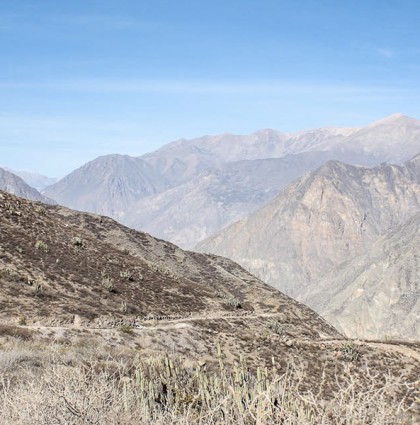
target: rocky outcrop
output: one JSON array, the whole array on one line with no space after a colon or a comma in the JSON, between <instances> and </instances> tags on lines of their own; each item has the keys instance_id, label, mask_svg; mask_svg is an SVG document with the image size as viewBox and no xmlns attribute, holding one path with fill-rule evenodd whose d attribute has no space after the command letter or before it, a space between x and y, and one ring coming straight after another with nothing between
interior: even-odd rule
<instances>
[{"instance_id":1,"label":"rocky outcrop","mask_svg":"<svg viewBox=\"0 0 420 425\"><path fill-rule=\"evenodd\" d=\"M420 339L420 212L408 221L377 241L365 254L359 255L335 268L313 284L300 296L300 300L313 308L331 323L348 336L357 338L399 338Z\"/></svg>"},{"instance_id":2,"label":"rocky outcrop","mask_svg":"<svg viewBox=\"0 0 420 425\"><path fill-rule=\"evenodd\" d=\"M263 280L293 296L298 296L307 286L344 261L359 254L367 252L375 241L420 211L420 155L402 165L383 165L373 168L356 167L332 161L288 186L275 199L247 218L232 225L198 246L199 251L216 253L234 259Z\"/></svg>"}]
</instances>

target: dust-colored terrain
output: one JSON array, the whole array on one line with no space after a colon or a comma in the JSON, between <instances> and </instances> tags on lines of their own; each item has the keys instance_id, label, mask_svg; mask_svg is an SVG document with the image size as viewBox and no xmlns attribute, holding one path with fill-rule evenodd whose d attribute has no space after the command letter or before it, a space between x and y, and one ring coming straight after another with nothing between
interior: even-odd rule
<instances>
[{"instance_id":1,"label":"dust-colored terrain","mask_svg":"<svg viewBox=\"0 0 420 425\"><path fill-rule=\"evenodd\" d=\"M216 256L186 252L171 244L125 227L108 218L28 201L0 192L0 359L10 359L11 353L31 351L19 361L20 367L6 369L9 388L18 388L21 374L28 368L37 383L46 365L39 369L38 351L43 347L48 351L41 363L49 359L51 349L57 350L48 364L63 363L62 356L77 353L80 347L89 346L97 358L141 359L165 355L175 357L188 366L203 365L211 370L216 368L221 353L228 368L245 360L250 370L276 365L278 372L286 371L293 365L304 373L290 376L293 382L299 382L301 392L316 391L321 400L333 399L344 379L355 380L361 392L364 385L373 385L375 389L385 388L389 380L398 383L389 395L400 420L388 423L414 423L418 415L420 365L419 361L420 345L415 343L360 341L348 341L310 309L263 283L230 260ZM71 369L85 360L70 360L66 356L65 367Z\"/></svg>"}]
</instances>

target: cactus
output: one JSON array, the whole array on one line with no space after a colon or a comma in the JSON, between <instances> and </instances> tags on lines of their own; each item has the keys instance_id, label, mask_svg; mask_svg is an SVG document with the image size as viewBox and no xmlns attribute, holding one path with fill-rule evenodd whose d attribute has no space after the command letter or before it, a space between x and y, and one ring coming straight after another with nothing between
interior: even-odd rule
<instances>
[{"instance_id":1,"label":"cactus","mask_svg":"<svg viewBox=\"0 0 420 425\"><path fill-rule=\"evenodd\" d=\"M35 248L38 250L40 250L46 253L49 251L49 248L47 244L41 240L37 240L37 242L35 244Z\"/></svg>"}]
</instances>

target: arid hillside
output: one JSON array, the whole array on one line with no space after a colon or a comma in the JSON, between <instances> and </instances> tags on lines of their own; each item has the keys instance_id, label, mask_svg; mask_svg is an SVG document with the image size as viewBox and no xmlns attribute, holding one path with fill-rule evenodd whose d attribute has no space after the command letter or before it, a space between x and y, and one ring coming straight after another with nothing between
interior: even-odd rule
<instances>
[{"instance_id":1,"label":"arid hillside","mask_svg":"<svg viewBox=\"0 0 420 425\"><path fill-rule=\"evenodd\" d=\"M420 374L418 345L396 342L348 341L310 309L263 283L230 260L217 256L186 252L171 244L125 227L108 218L28 201L0 192L0 346L7 355L0 363L9 382L6 393L9 401L25 397L30 406L35 399L31 392L22 390L20 380L33 382L29 388L39 388L47 394L56 384L47 373L68 373L70 381L78 373L86 373L86 368L95 358L94 376L103 368L127 368L123 376L129 383L139 358L166 356L176 357L186 367L220 369L220 356L228 368L245 362L251 370L276 367L276 374L291 373L288 379L304 395L309 391L319 402L334 399L338 389L355 379L361 390L377 387L394 412L406 412L401 418L416 418L417 381ZM21 418L24 402L21 409L14 409L9 403L5 423L25 423L23 419L9 421L10 417ZM46 398L40 398L36 412L50 412ZM198 410L193 393L189 408ZM91 384L86 380L83 391L91 391ZM167 391L166 386L160 386L160 398ZM162 406L162 400L155 397L153 404ZM20 368L8 367L19 360ZM194 390L200 396L200 382ZM67 415L76 414L63 407ZM35 365L48 362L40 369Z\"/></svg>"},{"instance_id":2,"label":"arid hillside","mask_svg":"<svg viewBox=\"0 0 420 425\"><path fill-rule=\"evenodd\" d=\"M75 315L88 322L98 321L101 316L118 318L131 317L178 316L239 313L245 314L282 313L290 320L294 317L302 319L301 328L311 325L311 331L337 337L337 332L316 316L312 311L258 280L232 261L219 257L183 251L174 245L122 226L109 218L76 212L62 207L55 207L34 203L2 193L0 206L1 212L1 273L4 289L1 300L3 318L24 315L29 322L58 323L73 323ZM16 308L16 297L19 297L19 312Z\"/></svg>"}]
</instances>

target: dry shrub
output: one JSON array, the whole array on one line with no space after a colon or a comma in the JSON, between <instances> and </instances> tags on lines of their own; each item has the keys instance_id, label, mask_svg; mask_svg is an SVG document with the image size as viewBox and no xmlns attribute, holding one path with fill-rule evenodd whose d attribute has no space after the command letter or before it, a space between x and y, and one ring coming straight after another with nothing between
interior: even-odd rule
<instances>
[{"instance_id":1,"label":"dry shrub","mask_svg":"<svg viewBox=\"0 0 420 425\"><path fill-rule=\"evenodd\" d=\"M78 362L69 367L58 360L46 362L42 374L36 373L21 386L10 379L3 379L1 383L0 404L0 423L5 425L42 424L133 424L198 425L235 424L239 425L310 424L412 424L401 390L414 391L413 387L394 378L387 378L380 386L376 377L365 374L363 384L351 372L350 366L342 376L337 376L336 391L328 400L318 391L304 389L305 375L303 371L293 367L282 373L273 368L259 368L252 373L243 362L232 369L226 368L221 361L218 373L211 373L203 366L192 369L182 366L181 362L167 358L155 358L128 364L122 359L109 358Z\"/></svg>"},{"instance_id":2,"label":"dry shrub","mask_svg":"<svg viewBox=\"0 0 420 425\"><path fill-rule=\"evenodd\" d=\"M0 325L0 337L8 336L10 337L17 338L23 340L28 340L32 339L33 335L33 333L30 329L22 328L17 326L11 325Z\"/></svg>"}]
</instances>

